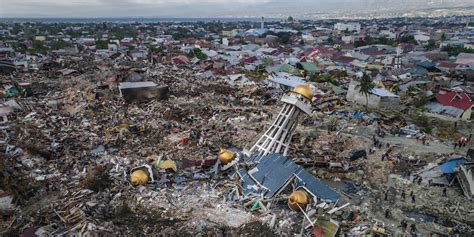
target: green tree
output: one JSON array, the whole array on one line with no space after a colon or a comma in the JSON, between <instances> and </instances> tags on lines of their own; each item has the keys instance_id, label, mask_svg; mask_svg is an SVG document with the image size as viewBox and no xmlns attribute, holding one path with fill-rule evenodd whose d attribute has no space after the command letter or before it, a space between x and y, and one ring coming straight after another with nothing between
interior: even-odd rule
<instances>
[{"instance_id":1,"label":"green tree","mask_svg":"<svg viewBox=\"0 0 474 237\"><path fill-rule=\"evenodd\" d=\"M435 40L431 39L428 41L428 43L426 47L427 49L431 50L436 48L436 44Z\"/></svg>"},{"instance_id":2,"label":"green tree","mask_svg":"<svg viewBox=\"0 0 474 237\"><path fill-rule=\"evenodd\" d=\"M399 42L406 43L410 43L417 44L417 42L414 37L413 35L406 35L401 37L400 36Z\"/></svg>"},{"instance_id":3,"label":"green tree","mask_svg":"<svg viewBox=\"0 0 474 237\"><path fill-rule=\"evenodd\" d=\"M165 49L163 45L161 45L158 47L151 45L149 47L150 52L158 55L164 55L164 53Z\"/></svg>"},{"instance_id":4,"label":"green tree","mask_svg":"<svg viewBox=\"0 0 474 237\"><path fill-rule=\"evenodd\" d=\"M195 57L201 60L203 60L207 59L207 55L202 52L201 49L197 48L193 48L188 54L188 57L193 58L191 57Z\"/></svg>"},{"instance_id":5,"label":"green tree","mask_svg":"<svg viewBox=\"0 0 474 237\"><path fill-rule=\"evenodd\" d=\"M96 40L95 45L96 45L96 49L108 49L108 42L103 40Z\"/></svg>"},{"instance_id":6,"label":"green tree","mask_svg":"<svg viewBox=\"0 0 474 237\"><path fill-rule=\"evenodd\" d=\"M446 41L446 35L444 32L441 36L441 40L442 42Z\"/></svg>"},{"instance_id":7,"label":"green tree","mask_svg":"<svg viewBox=\"0 0 474 237\"><path fill-rule=\"evenodd\" d=\"M364 74L360 80L359 83L360 84L356 86L356 90L359 90L359 93L363 94L365 96L366 100L366 109L368 112L368 97L370 93L375 86L371 78L368 74Z\"/></svg>"},{"instance_id":8,"label":"green tree","mask_svg":"<svg viewBox=\"0 0 474 237\"><path fill-rule=\"evenodd\" d=\"M420 108L424 106L429 100L430 98L423 92L421 92L416 95L418 96L415 96L413 101L413 105L415 105L415 107Z\"/></svg>"},{"instance_id":9,"label":"green tree","mask_svg":"<svg viewBox=\"0 0 474 237\"><path fill-rule=\"evenodd\" d=\"M463 46L459 46L449 45L442 48L442 51L447 51L449 56L456 56L460 53L474 53L474 49L464 48Z\"/></svg>"},{"instance_id":10,"label":"green tree","mask_svg":"<svg viewBox=\"0 0 474 237\"><path fill-rule=\"evenodd\" d=\"M54 40L56 41L52 41L51 45L51 49L55 50L64 49L65 45L65 42L62 40Z\"/></svg>"},{"instance_id":11,"label":"green tree","mask_svg":"<svg viewBox=\"0 0 474 237\"><path fill-rule=\"evenodd\" d=\"M279 42L282 44L286 44L290 43L291 38L292 34L287 32L280 32L276 34L279 38Z\"/></svg>"},{"instance_id":12,"label":"green tree","mask_svg":"<svg viewBox=\"0 0 474 237\"><path fill-rule=\"evenodd\" d=\"M26 52L27 48L27 46L23 43L17 42L12 45L13 49L17 52L21 52L22 53Z\"/></svg>"},{"instance_id":13,"label":"green tree","mask_svg":"<svg viewBox=\"0 0 474 237\"><path fill-rule=\"evenodd\" d=\"M291 16L290 15L287 19L288 22L293 22L294 20L295 19Z\"/></svg>"},{"instance_id":14,"label":"green tree","mask_svg":"<svg viewBox=\"0 0 474 237\"><path fill-rule=\"evenodd\" d=\"M172 37L176 40L180 40L185 38L192 37L192 32L186 28L179 27L171 33Z\"/></svg>"},{"instance_id":15,"label":"green tree","mask_svg":"<svg viewBox=\"0 0 474 237\"><path fill-rule=\"evenodd\" d=\"M34 40L32 45L33 51L33 52L38 53L42 53L46 52L46 48L45 48L43 43L42 41Z\"/></svg>"}]
</instances>

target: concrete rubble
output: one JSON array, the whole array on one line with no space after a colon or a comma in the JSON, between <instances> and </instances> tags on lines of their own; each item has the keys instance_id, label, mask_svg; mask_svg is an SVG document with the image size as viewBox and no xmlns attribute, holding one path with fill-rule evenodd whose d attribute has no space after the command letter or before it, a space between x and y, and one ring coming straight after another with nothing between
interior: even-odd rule
<instances>
[{"instance_id":1,"label":"concrete rubble","mask_svg":"<svg viewBox=\"0 0 474 237\"><path fill-rule=\"evenodd\" d=\"M449 123L435 122L411 111L411 107L393 111L390 106L368 109L347 97L350 80L340 79L342 84L305 80L313 73L321 73L317 66L303 61L290 66L292 58L280 67L288 72L269 73L246 63L264 59L248 55L235 57L235 64L247 64L246 70L259 71L258 75L220 66L220 58L208 60L180 55L154 55L150 61L141 57L143 52L138 49L132 55L119 52L103 57L87 50L80 55L38 56L34 68L0 74L1 85L4 89L0 103L0 192L0 236L87 236L91 235L200 236L412 236L474 236L474 215L472 170L473 162L472 140L465 137L474 130L471 122L459 120L454 126L462 137L453 149L453 141L441 135L453 126ZM211 57L223 56L222 52L204 51ZM296 76L298 70L303 70L304 77ZM335 50L319 48L317 53ZM245 44L249 48L261 48L253 44ZM272 54L282 53L265 47ZM235 51L229 47L228 57ZM396 102L380 100L380 104ZM337 57L342 62L345 56Z\"/></svg>"}]
</instances>

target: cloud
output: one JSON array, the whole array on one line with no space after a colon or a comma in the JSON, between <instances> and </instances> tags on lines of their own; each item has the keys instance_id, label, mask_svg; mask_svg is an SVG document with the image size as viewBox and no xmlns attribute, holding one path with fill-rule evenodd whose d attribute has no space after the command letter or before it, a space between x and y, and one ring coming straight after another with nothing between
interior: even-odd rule
<instances>
[{"instance_id":1,"label":"cloud","mask_svg":"<svg viewBox=\"0 0 474 237\"><path fill-rule=\"evenodd\" d=\"M23 17L36 16L69 17L100 17L141 16L179 15L187 12L192 13L189 8L194 8L198 9L204 6L211 7L214 5L226 5L230 1L222 0L128 0L20 0L0 0L0 16L19 16ZM237 4L254 4L259 1L253 0L234 0L233 2Z\"/></svg>"},{"instance_id":2,"label":"cloud","mask_svg":"<svg viewBox=\"0 0 474 237\"><path fill-rule=\"evenodd\" d=\"M405 9L415 9L431 7L474 5L470 0L344 0L221 0L0 0L0 17L193 17L252 16L273 16L293 14L297 15L311 13L330 13L364 11L377 11L381 9L389 9L401 11Z\"/></svg>"}]
</instances>

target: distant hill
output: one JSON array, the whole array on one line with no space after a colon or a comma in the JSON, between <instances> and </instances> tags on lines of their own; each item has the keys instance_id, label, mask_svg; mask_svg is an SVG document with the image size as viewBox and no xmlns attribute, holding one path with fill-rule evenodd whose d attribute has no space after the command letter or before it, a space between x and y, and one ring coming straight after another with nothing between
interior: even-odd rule
<instances>
[{"instance_id":1,"label":"distant hill","mask_svg":"<svg viewBox=\"0 0 474 237\"><path fill-rule=\"evenodd\" d=\"M181 0L165 1L143 0L88 0L59 2L55 0L26 0L18 1L4 0L0 9L0 17L107 17L156 17L160 18L173 17L235 17L240 18L265 16L266 17L286 17L291 15L297 18L333 18L356 17L376 17L380 16L391 17L398 16L465 15L474 13L474 0L296 0L292 1L284 0L198 0Z\"/></svg>"}]
</instances>

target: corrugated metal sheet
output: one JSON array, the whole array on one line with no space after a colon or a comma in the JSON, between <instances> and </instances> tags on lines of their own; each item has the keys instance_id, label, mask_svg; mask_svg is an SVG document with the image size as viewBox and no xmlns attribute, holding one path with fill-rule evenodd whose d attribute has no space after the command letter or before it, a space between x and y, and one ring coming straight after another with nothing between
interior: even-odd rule
<instances>
[{"instance_id":1,"label":"corrugated metal sheet","mask_svg":"<svg viewBox=\"0 0 474 237\"><path fill-rule=\"evenodd\" d=\"M452 116L457 117L461 116L464 112L463 110L450 106L445 106L439 103L435 103L431 102L433 103L428 103L425 107L429 112L434 113L443 114L447 114Z\"/></svg>"},{"instance_id":2,"label":"corrugated metal sheet","mask_svg":"<svg viewBox=\"0 0 474 237\"><path fill-rule=\"evenodd\" d=\"M280 188L292 178L295 172L299 171L302 168L291 160L279 154L272 154L262 158L259 164L253 169L248 172L251 177L258 183L263 187L268 190L264 197L271 198L274 194L280 190Z\"/></svg>"},{"instance_id":3,"label":"corrugated metal sheet","mask_svg":"<svg viewBox=\"0 0 474 237\"><path fill-rule=\"evenodd\" d=\"M466 159L463 157L455 159L451 160L450 160L446 162L439 166L439 170L440 169L442 173L447 174L454 173L456 168L460 165L466 163Z\"/></svg>"},{"instance_id":4,"label":"corrugated metal sheet","mask_svg":"<svg viewBox=\"0 0 474 237\"><path fill-rule=\"evenodd\" d=\"M303 80L292 79L280 78L270 78L269 81L282 85L287 86L293 88L299 85L301 85L307 83Z\"/></svg>"},{"instance_id":5,"label":"corrugated metal sheet","mask_svg":"<svg viewBox=\"0 0 474 237\"><path fill-rule=\"evenodd\" d=\"M298 182L297 183L299 187L302 187L312 194L312 195L317 197L322 200L326 201L333 202L337 201L340 197L340 195L336 192L323 183L318 179L302 168L298 173L295 174Z\"/></svg>"},{"instance_id":6,"label":"corrugated metal sheet","mask_svg":"<svg viewBox=\"0 0 474 237\"><path fill-rule=\"evenodd\" d=\"M290 159L280 154L271 154L266 156L260 156L252 155L251 160L258 162L257 166L248 172L248 175L257 183L267 191L264 194L265 197L270 198L274 196L284 185L294 179L298 187L296 188L303 188L318 199L330 202L335 202L339 199L340 195L304 169L304 168L296 164ZM247 179L244 173L240 169L239 174L242 178L242 186L249 187L252 185ZM250 189L244 188L244 192L253 192Z\"/></svg>"},{"instance_id":7,"label":"corrugated metal sheet","mask_svg":"<svg viewBox=\"0 0 474 237\"><path fill-rule=\"evenodd\" d=\"M389 91L378 88L373 88L371 91L371 93L381 97L399 97L399 96L390 92Z\"/></svg>"}]
</instances>

